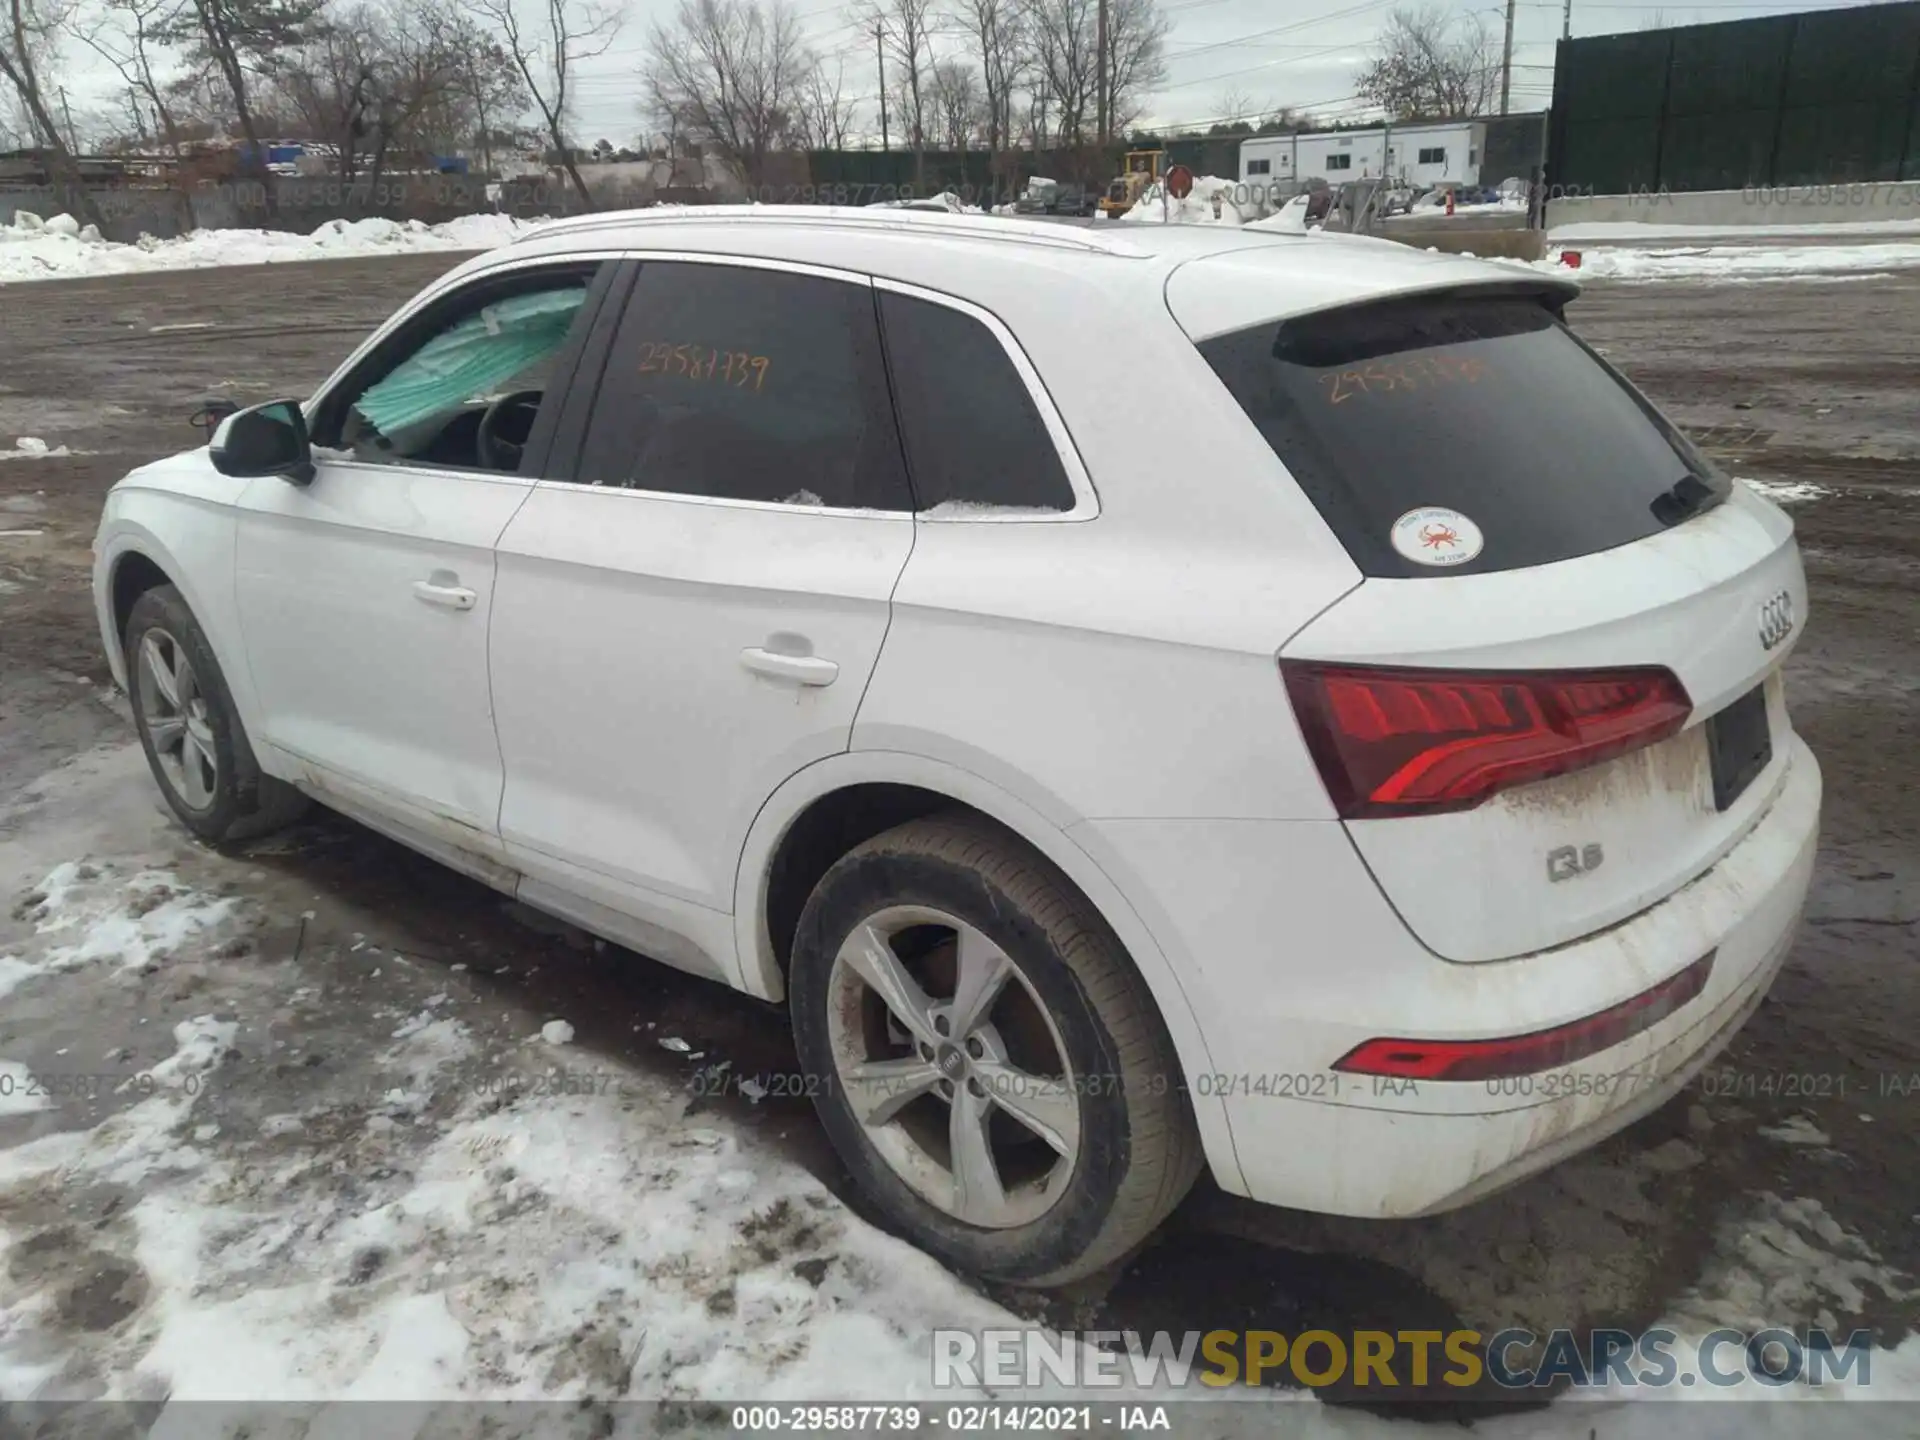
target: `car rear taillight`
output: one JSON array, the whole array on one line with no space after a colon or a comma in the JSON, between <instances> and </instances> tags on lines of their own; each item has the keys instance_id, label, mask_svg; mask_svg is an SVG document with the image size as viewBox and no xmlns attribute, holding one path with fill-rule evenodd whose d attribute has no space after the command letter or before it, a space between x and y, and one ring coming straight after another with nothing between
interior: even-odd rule
<instances>
[{"instance_id":1,"label":"car rear taillight","mask_svg":"<svg viewBox=\"0 0 1920 1440\"><path fill-rule=\"evenodd\" d=\"M1283 660L1281 666L1293 707L1328 792L1343 819L1431 813L1472 808L1500 790L1564 774L1657 742L1680 730L1692 706L1682 683L1665 668L1503 673L1375 667Z\"/></svg>"},{"instance_id":2,"label":"car rear taillight","mask_svg":"<svg viewBox=\"0 0 1920 1440\"><path fill-rule=\"evenodd\" d=\"M1335 1071L1410 1080L1457 1081L1489 1080L1532 1074L1578 1061L1613 1047L1649 1029L1684 1007L1704 990L1711 975L1716 953L1711 951L1684 970L1614 1006L1560 1026L1516 1036L1474 1040L1371 1039L1356 1047L1332 1065Z\"/></svg>"}]
</instances>

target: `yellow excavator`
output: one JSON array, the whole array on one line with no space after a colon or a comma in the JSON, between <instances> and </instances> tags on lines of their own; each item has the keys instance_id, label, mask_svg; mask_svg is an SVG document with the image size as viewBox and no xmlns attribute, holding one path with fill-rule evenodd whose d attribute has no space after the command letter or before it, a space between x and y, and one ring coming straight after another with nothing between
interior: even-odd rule
<instances>
[{"instance_id":1,"label":"yellow excavator","mask_svg":"<svg viewBox=\"0 0 1920 1440\"><path fill-rule=\"evenodd\" d=\"M1112 180L1099 204L1100 213L1110 218L1118 218L1132 208L1151 185L1160 179L1165 167L1165 150L1135 150L1126 153L1124 171Z\"/></svg>"}]
</instances>

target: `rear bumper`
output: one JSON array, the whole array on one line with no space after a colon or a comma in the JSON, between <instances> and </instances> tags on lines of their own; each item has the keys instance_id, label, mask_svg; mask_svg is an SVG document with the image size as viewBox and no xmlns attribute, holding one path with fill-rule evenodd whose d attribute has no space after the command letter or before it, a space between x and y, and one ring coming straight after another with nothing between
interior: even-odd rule
<instances>
[{"instance_id":1,"label":"rear bumper","mask_svg":"<svg viewBox=\"0 0 1920 1440\"><path fill-rule=\"evenodd\" d=\"M1401 1219L1445 1210L1476 1200L1595 1143L1671 1099L1725 1046L1763 997L1791 947L1811 876L1817 842L1822 777L1813 755L1796 736L1772 803L1721 862L1669 898L1586 940L1509 961L1466 965L1437 960L1399 922L1337 825L1319 823L1098 821L1075 828L1103 863L1127 873L1117 876L1181 971L1217 1072L1186 1078L1200 1096L1224 1107L1234 1153L1208 1156L1222 1186L1270 1204L1360 1217ZM1331 1064L1365 1039L1388 1035L1445 1039L1527 1034L1610 1008L1685 968L1712 950L1713 971L1701 995L1646 1031L1578 1063L1515 1080L1401 1083L1336 1073Z\"/></svg>"}]
</instances>

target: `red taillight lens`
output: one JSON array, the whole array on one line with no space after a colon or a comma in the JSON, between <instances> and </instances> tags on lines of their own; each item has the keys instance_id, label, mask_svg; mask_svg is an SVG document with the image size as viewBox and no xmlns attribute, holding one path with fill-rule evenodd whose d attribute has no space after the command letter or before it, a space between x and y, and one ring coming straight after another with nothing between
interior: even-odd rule
<instances>
[{"instance_id":1,"label":"red taillight lens","mask_svg":"<svg viewBox=\"0 0 1920 1440\"><path fill-rule=\"evenodd\" d=\"M1417 1080L1452 1081L1486 1080L1533 1074L1588 1057L1647 1030L1681 1008L1705 990L1716 954L1711 952L1683 971L1613 1007L1567 1024L1519 1036L1484 1040L1448 1041L1384 1038L1366 1041L1338 1060L1332 1068L1342 1072Z\"/></svg>"},{"instance_id":2,"label":"red taillight lens","mask_svg":"<svg viewBox=\"0 0 1920 1440\"><path fill-rule=\"evenodd\" d=\"M1501 789L1560 775L1662 740L1681 729L1692 708L1685 689L1671 672L1658 666L1599 671L1489 673L1357 666L1282 660L1283 675L1302 730L1335 806L1344 819L1470 809Z\"/></svg>"}]
</instances>

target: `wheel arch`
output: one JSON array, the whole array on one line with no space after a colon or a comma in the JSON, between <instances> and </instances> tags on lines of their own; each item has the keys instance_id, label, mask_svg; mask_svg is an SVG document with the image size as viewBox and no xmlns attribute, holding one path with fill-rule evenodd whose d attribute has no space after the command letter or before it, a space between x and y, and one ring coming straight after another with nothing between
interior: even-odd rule
<instances>
[{"instance_id":1,"label":"wheel arch","mask_svg":"<svg viewBox=\"0 0 1920 1440\"><path fill-rule=\"evenodd\" d=\"M183 549L177 550L141 519L122 513L115 515L97 543L95 602L103 643L115 681L125 690L130 681L124 638L127 619L139 595L160 584L171 585L179 592L203 630L257 756L261 753L259 711L233 600L233 516L196 505L192 516L205 530L183 533Z\"/></svg>"},{"instance_id":2,"label":"wheel arch","mask_svg":"<svg viewBox=\"0 0 1920 1440\"><path fill-rule=\"evenodd\" d=\"M108 592L111 620L107 641L120 666L125 667L124 640L132 609L139 596L152 589L167 585L180 586L173 576L138 547L130 547L114 558L110 567Z\"/></svg>"},{"instance_id":3,"label":"wheel arch","mask_svg":"<svg viewBox=\"0 0 1920 1440\"><path fill-rule=\"evenodd\" d=\"M796 773L763 805L747 835L736 877L734 919L742 990L775 1003L786 999L786 958L794 921L818 877L855 845L905 821L942 810L965 809L989 819L1035 849L1064 872L1112 928L1149 989L1173 1043L1208 1160L1217 1179L1229 1189L1244 1190L1221 1097L1194 1091L1191 1079L1215 1068L1193 1005L1173 965L1123 891L1128 877L1110 875L1066 830L1026 801L978 775L941 761L899 752L859 751L829 757Z\"/></svg>"}]
</instances>

